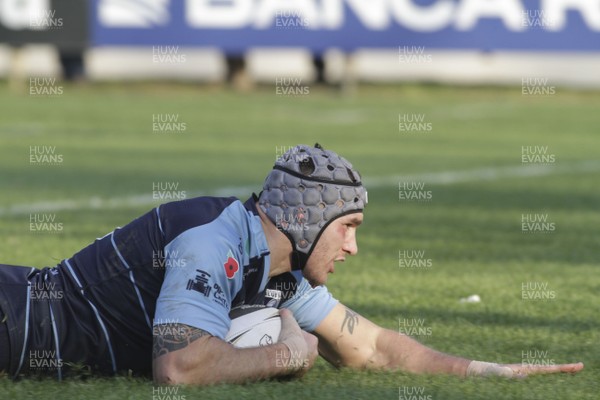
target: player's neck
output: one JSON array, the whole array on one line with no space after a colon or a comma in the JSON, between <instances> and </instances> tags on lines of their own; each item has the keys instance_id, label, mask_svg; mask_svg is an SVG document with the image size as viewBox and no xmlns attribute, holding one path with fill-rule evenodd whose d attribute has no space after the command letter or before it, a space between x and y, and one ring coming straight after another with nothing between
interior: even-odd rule
<instances>
[{"instance_id":1,"label":"player's neck","mask_svg":"<svg viewBox=\"0 0 600 400\"><path fill-rule=\"evenodd\" d=\"M270 252L270 264L269 277L276 276L286 272L291 271L291 258L292 247L289 240L269 219L257 205L258 212L261 220L262 225Z\"/></svg>"}]
</instances>

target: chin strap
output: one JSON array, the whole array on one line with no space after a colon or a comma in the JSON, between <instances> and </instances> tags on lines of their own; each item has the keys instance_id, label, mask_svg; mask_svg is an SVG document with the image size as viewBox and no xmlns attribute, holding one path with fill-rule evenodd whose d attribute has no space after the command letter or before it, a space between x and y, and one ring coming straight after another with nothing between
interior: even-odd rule
<instances>
[{"instance_id":1,"label":"chin strap","mask_svg":"<svg viewBox=\"0 0 600 400\"><path fill-rule=\"evenodd\" d=\"M306 254L298 251L297 250L293 250L291 254L291 262L292 270L303 270L306 265L308 258Z\"/></svg>"},{"instance_id":2,"label":"chin strap","mask_svg":"<svg viewBox=\"0 0 600 400\"><path fill-rule=\"evenodd\" d=\"M293 249L290 256L291 266L292 270L303 270L306 264L308 258L306 254L301 252L296 249L296 245L293 238L289 233L282 229L278 228L289 240Z\"/></svg>"},{"instance_id":3,"label":"chin strap","mask_svg":"<svg viewBox=\"0 0 600 400\"><path fill-rule=\"evenodd\" d=\"M292 236L286 231L280 227L277 229L286 236L290 242L292 247L292 251L290 255L290 262L292 271L303 270L306 264L308 259L308 255L304 253L297 250L296 245Z\"/></svg>"}]
</instances>

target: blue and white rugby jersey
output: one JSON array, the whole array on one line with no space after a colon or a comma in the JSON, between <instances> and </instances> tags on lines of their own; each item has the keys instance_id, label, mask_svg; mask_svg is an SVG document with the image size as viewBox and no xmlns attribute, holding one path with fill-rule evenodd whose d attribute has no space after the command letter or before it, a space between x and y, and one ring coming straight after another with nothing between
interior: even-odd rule
<instances>
[{"instance_id":1,"label":"blue and white rugby jersey","mask_svg":"<svg viewBox=\"0 0 600 400\"><path fill-rule=\"evenodd\" d=\"M88 366L96 373L113 373L129 370L136 374L151 374L152 328L163 324L180 323L203 329L220 338L224 338L230 326L229 312L232 308L245 304L263 304L291 310L301 327L308 331L313 331L337 303L325 287L311 288L299 271L283 274L269 279L269 251L253 197L244 203L234 198L201 197L164 204L126 225L97 240L70 258L51 268L37 269L25 267L0 266L0 305L7 316L11 344L10 373L14 375L35 373L54 374L61 379L73 363Z\"/></svg>"}]
</instances>

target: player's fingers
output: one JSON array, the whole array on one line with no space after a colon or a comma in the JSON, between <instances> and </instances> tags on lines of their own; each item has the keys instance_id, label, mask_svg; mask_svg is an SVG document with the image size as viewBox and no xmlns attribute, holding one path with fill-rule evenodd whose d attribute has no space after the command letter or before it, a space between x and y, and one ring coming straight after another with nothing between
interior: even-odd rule
<instances>
[{"instance_id":1,"label":"player's fingers","mask_svg":"<svg viewBox=\"0 0 600 400\"><path fill-rule=\"evenodd\" d=\"M309 356L315 358L318 354L318 339L316 336L305 331L302 331L302 333L303 337L307 344L308 348L308 352Z\"/></svg>"},{"instance_id":2,"label":"player's fingers","mask_svg":"<svg viewBox=\"0 0 600 400\"><path fill-rule=\"evenodd\" d=\"M544 374L563 373L575 373L583 369L584 367L583 363L575 363L571 364L547 365L529 365L517 364L507 365L514 371L516 376L523 376Z\"/></svg>"},{"instance_id":3,"label":"player's fingers","mask_svg":"<svg viewBox=\"0 0 600 400\"><path fill-rule=\"evenodd\" d=\"M286 320L288 323L293 321L296 326L297 324L297 323L292 312L288 309L284 309L284 308L279 310L280 316L280 318L283 320L281 321Z\"/></svg>"},{"instance_id":4,"label":"player's fingers","mask_svg":"<svg viewBox=\"0 0 600 400\"><path fill-rule=\"evenodd\" d=\"M304 367L304 373L313 367L316 360L318 356L318 338L315 336L305 331L302 331L303 338L307 344L307 352Z\"/></svg>"},{"instance_id":5,"label":"player's fingers","mask_svg":"<svg viewBox=\"0 0 600 400\"><path fill-rule=\"evenodd\" d=\"M292 315L291 311L285 308L280 308L282 309L279 309L280 316L283 318L284 316L288 316Z\"/></svg>"},{"instance_id":6,"label":"player's fingers","mask_svg":"<svg viewBox=\"0 0 600 400\"><path fill-rule=\"evenodd\" d=\"M573 364L563 364L547 366L530 366L530 374L536 374L563 373L574 373L579 371L583 369L583 363L575 363Z\"/></svg>"},{"instance_id":7,"label":"player's fingers","mask_svg":"<svg viewBox=\"0 0 600 400\"><path fill-rule=\"evenodd\" d=\"M287 309L280 309L281 327L281 336L285 336L291 334L300 334L300 328L291 311Z\"/></svg>"},{"instance_id":8,"label":"player's fingers","mask_svg":"<svg viewBox=\"0 0 600 400\"><path fill-rule=\"evenodd\" d=\"M301 330L291 311L284 309L280 309L281 326L281 330L279 338L279 342L287 346L289 351L289 372L293 375L300 376L313 365L315 356L313 357L314 348L316 348L318 342L317 338Z\"/></svg>"},{"instance_id":9,"label":"player's fingers","mask_svg":"<svg viewBox=\"0 0 600 400\"><path fill-rule=\"evenodd\" d=\"M581 362L577 362L579 363L563 364L561 366L561 372L565 372L572 373L578 372L584 369L584 364Z\"/></svg>"}]
</instances>

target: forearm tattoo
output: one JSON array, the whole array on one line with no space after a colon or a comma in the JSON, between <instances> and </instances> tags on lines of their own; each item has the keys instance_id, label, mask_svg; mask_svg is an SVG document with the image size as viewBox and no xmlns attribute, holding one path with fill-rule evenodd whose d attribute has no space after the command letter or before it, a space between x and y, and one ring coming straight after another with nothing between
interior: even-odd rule
<instances>
[{"instance_id":1,"label":"forearm tattoo","mask_svg":"<svg viewBox=\"0 0 600 400\"><path fill-rule=\"evenodd\" d=\"M352 334L356 325L358 324L358 314L351 310L347 308L346 309L345 317L344 319L341 326L340 332L343 332L344 328L345 327L346 327L349 333Z\"/></svg>"},{"instance_id":2,"label":"forearm tattoo","mask_svg":"<svg viewBox=\"0 0 600 400\"><path fill-rule=\"evenodd\" d=\"M184 324L173 323L171 324L163 324L153 327L153 359L170 352L184 348L201 337L206 336L211 336L211 334L207 331Z\"/></svg>"}]
</instances>

